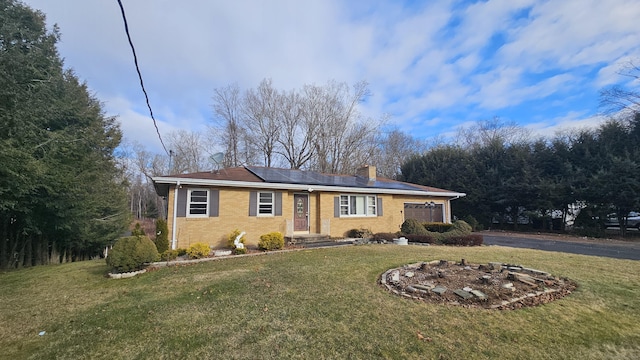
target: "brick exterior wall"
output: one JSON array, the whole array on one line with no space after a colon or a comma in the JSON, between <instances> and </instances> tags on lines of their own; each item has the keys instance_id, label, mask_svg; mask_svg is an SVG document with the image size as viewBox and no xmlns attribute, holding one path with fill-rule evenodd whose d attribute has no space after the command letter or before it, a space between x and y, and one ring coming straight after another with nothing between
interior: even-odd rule
<instances>
[{"instance_id":1,"label":"brick exterior wall","mask_svg":"<svg viewBox=\"0 0 640 360\"><path fill-rule=\"evenodd\" d=\"M286 235L292 231L294 191L282 190L282 216L249 216L250 192L258 189L219 187L219 216L202 218L178 217L176 230L177 248L187 248L193 243L204 242L216 248L225 248L228 235L236 229L246 232L246 246L257 247L260 235L274 231L278 231ZM397 232L404 220L404 202L422 203L432 201L443 205L445 222L450 221L450 209L448 200L416 196L394 195L378 195L382 200L383 216L367 217L348 217L336 218L334 212L334 198L341 193L322 192L310 192L309 197L309 232L327 234L335 238L343 237L349 230L364 228L374 232ZM172 240L175 186L170 186L168 201L168 217L169 239Z\"/></svg>"}]
</instances>

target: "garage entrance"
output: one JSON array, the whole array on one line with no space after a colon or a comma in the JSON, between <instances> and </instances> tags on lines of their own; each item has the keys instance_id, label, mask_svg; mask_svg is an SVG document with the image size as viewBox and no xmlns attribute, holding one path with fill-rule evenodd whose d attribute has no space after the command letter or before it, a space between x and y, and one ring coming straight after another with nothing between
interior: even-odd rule
<instances>
[{"instance_id":1,"label":"garage entrance","mask_svg":"<svg viewBox=\"0 0 640 360\"><path fill-rule=\"evenodd\" d=\"M433 204L433 206L428 206L431 204L423 203L404 203L404 216L405 220L410 218L425 222L443 222L443 204Z\"/></svg>"}]
</instances>

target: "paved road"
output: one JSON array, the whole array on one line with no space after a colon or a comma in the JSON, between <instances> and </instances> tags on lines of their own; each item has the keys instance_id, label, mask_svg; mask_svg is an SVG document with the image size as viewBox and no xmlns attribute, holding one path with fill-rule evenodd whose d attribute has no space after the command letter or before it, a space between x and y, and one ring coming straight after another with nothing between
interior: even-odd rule
<instances>
[{"instance_id":1,"label":"paved road","mask_svg":"<svg viewBox=\"0 0 640 360\"><path fill-rule=\"evenodd\" d=\"M640 243L620 243L616 242L611 244L599 242L587 242L555 240L549 240L523 237L526 235L511 236L508 234L501 235L492 234L483 234L484 238L484 244L489 245L497 245L509 247L537 249L540 250L562 252L577 254L599 256L623 259L640 260Z\"/></svg>"}]
</instances>

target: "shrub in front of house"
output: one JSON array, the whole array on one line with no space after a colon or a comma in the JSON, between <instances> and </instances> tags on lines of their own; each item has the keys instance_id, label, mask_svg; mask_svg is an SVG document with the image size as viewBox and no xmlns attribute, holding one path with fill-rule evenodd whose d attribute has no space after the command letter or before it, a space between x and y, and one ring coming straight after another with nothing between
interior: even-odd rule
<instances>
[{"instance_id":1,"label":"shrub in front of house","mask_svg":"<svg viewBox=\"0 0 640 360\"><path fill-rule=\"evenodd\" d=\"M364 239L367 238L371 238L373 234L372 233L369 229L359 228L361 229L353 229L349 230L346 234L348 238L360 238Z\"/></svg>"},{"instance_id":2,"label":"shrub in front of house","mask_svg":"<svg viewBox=\"0 0 640 360\"><path fill-rule=\"evenodd\" d=\"M274 250L280 249L284 247L284 237L282 233L278 232L272 232L260 236L260 239L258 243L258 248L269 251Z\"/></svg>"},{"instance_id":3,"label":"shrub in front of house","mask_svg":"<svg viewBox=\"0 0 640 360\"><path fill-rule=\"evenodd\" d=\"M481 246L483 243L483 236L476 234L469 234L471 235L452 236L442 239L441 242L443 245L458 246Z\"/></svg>"},{"instance_id":4,"label":"shrub in front of house","mask_svg":"<svg viewBox=\"0 0 640 360\"><path fill-rule=\"evenodd\" d=\"M155 224L156 226L156 237L154 241L158 252L162 254L169 249L168 230L167 222L163 219L157 219Z\"/></svg>"},{"instance_id":5,"label":"shrub in front of house","mask_svg":"<svg viewBox=\"0 0 640 360\"><path fill-rule=\"evenodd\" d=\"M179 255L179 252L176 248L176 250L166 250L162 253L161 253L160 257L162 261L171 261L176 259Z\"/></svg>"},{"instance_id":6,"label":"shrub in front of house","mask_svg":"<svg viewBox=\"0 0 640 360\"><path fill-rule=\"evenodd\" d=\"M429 233L420 221L416 219L406 219L401 226L401 232L406 235L429 235Z\"/></svg>"},{"instance_id":7,"label":"shrub in front of house","mask_svg":"<svg viewBox=\"0 0 640 360\"><path fill-rule=\"evenodd\" d=\"M198 242L193 244L188 248L186 252L189 258L192 259L197 259L202 258L208 256L211 250L208 244L200 242Z\"/></svg>"},{"instance_id":8,"label":"shrub in front of house","mask_svg":"<svg viewBox=\"0 0 640 360\"><path fill-rule=\"evenodd\" d=\"M472 228L472 231L482 231L483 229L483 227L476 218L471 215L467 215L463 220L469 224Z\"/></svg>"},{"instance_id":9,"label":"shrub in front of house","mask_svg":"<svg viewBox=\"0 0 640 360\"><path fill-rule=\"evenodd\" d=\"M247 253L247 249L246 247L242 247L242 248L237 247L233 249L233 254L238 255L245 254Z\"/></svg>"},{"instance_id":10,"label":"shrub in front of house","mask_svg":"<svg viewBox=\"0 0 640 360\"><path fill-rule=\"evenodd\" d=\"M453 224L446 223L440 222L426 222L421 224L423 225L423 226L427 231L432 232L444 233L452 229L453 225Z\"/></svg>"},{"instance_id":11,"label":"shrub in front of house","mask_svg":"<svg viewBox=\"0 0 640 360\"><path fill-rule=\"evenodd\" d=\"M142 236L146 235L144 230L139 222L137 222L131 232L132 236Z\"/></svg>"},{"instance_id":12,"label":"shrub in front of house","mask_svg":"<svg viewBox=\"0 0 640 360\"><path fill-rule=\"evenodd\" d=\"M106 259L107 265L119 272L127 272L141 269L145 264L159 260L159 255L155 245L147 236L130 236L121 238L114 244Z\"/></svg>"},{"instance_id":13,"label":"shrub in front of house","mask_svg":"<svg viewBox=\"0 0 640 360\"><path fill-rule=\"evenodd\" d=\"M434 244L438 243L438 239L430 235L425 235L405 234L407 235L403 235L409 242L427 244Z\"/></svg>"},{"instance_id":14,"label":"shrub in front of house","mask_svg":"<svg viewBox=\"0 0 640 360\"><path fill-rule=\"evenodd\" d=\"M452 226L451 231L458 231L466 234L470 234L472 231L472 227L468 223L463 220L457 220L453 222Z\"/></svg>"}]
</instances>

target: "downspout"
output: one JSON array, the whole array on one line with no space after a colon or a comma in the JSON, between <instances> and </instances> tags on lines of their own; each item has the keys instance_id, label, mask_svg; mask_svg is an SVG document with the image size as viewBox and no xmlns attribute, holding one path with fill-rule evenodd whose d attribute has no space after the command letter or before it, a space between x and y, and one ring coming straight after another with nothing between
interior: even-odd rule
<instances>
[{"instance_id":1,"label":"downspout","mask_svg":"<svg viewBox=\"0 0 640 360\"><path fill-rule=\"evenodd\" d=\"M177 227L177 211L178 193L178 189L180 186L180 181L177 181L176 186L174 190L173 216L172 227L172 245L171 247L174 251L177 247L176 231Z\"/></svg>"}]
</instances>

